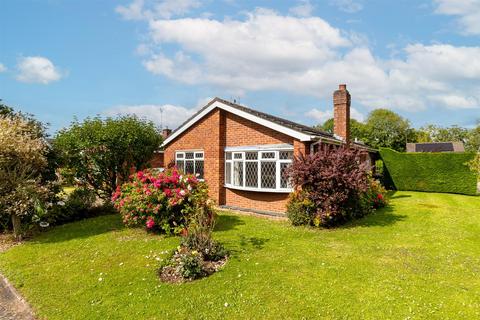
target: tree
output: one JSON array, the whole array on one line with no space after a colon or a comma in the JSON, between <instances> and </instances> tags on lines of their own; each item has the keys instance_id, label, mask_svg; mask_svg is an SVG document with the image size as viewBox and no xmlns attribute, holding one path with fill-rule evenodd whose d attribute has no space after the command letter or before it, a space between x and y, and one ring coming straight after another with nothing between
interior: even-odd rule
<instances>
[{"instance_id":1,"label":"tree","mask_svg":"<svg viewBox=\"0 0 480 320\"><path fill-rule=\"evenodd\" d=\"M476 128L473 129L469 132L465 146L467 151L475 152L479 152L480 154L480 122L479 122Z\"/></svg>"},{"instance_id":2,"label":"tree","mask_svg":"<svg viewBox=\"0 0 480 320\"><path fill-rule=\"evenodd\" d=\"M109 199L116 187L129 177L132 170L139 170L146 167L153 154L159 147L161 143L161 137L153 123L141 120L133 116L124 116L117 118L109 118L103 119L99 117L89 118L82 122L75 121L67 128L60 131L54 139L54 147L59 153L62 165L72 172L73 176L82 183L92 188L102 199Z\"/></svg>"},{"instance_id":3,"label":"tree","mask_svg":"<svg viewBox=\"0 0 480 320\"><path fill-rule=\"evenodd\" d=\"M356 120L357 119L350 119L350 127L351 137L353 140L356 138L362 141L364 141L366 136L365 128L365 124ZM335 119L331 118L327 120L321 125L318 125L314 127L314 128L330 133L334 134L334 120Z\"/></svg>"},{"instance_id":4,"label":"tree","mask_svg":"<svg viewBox=\"0 0 480 320\"><path fill-rule=\"evenodd\" d=\"M40 184L41 175L48 164L46 157L48 147L44 138L38 135L38 131L39 127L32 125L31 119L24 118L21 114L11 112L0 116L0 206L3 210L11 219L15 236L18 240L21 236L21 219L32 213L34 209L35 202L42 194L46 194L49 191Z\"/></svg>"},{"instance_id":5,"label":"tree","mask_svg":"<svg viewBox=\"0 0 480 320\"><path fill-rule=\"evenodd\" d=\"M371 112L368 117L365 126L366 136L365 140L366 144L374 148L387 147L399 151L405 151L407 142L415 142L416 138L414 130L410 126L409 121L392 111L385 109L376 109Z\"/></svg>"},{"instance_id":6,"label":"tree","mask_svg":"<svg viewBox=\"0 0 480 320\"><path fill-rule=\"evenodd\" d=\"M455 125L448 127L442 127L431 124L420 128L417 132L417 136L418 142L461 142L465 143L467 141L469 134L469 130Z\"/></svg>"}]
</instances>

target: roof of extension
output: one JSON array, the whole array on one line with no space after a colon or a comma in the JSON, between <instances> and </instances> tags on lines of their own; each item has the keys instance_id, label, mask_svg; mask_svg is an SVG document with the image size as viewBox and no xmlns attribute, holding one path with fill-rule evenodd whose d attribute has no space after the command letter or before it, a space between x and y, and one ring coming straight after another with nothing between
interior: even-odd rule
<instances>
[{"instance_id":1,"label":"roof of extension","mask_svg":"<svg viewBox=\"0 0 480 320\"><path fill-rule=\"evenodd\" d=\"M239 116L267 126L274 130L279 131L288 135L299 139L302 141L307 141L316 140L320 138L341 142L342 141L338 139L332 134L288 120L265 113L216 97L205 106L188 119L172 132L169 137L165 140L163 145L167 144L173 140L185 130L211 111L217 107L233 113Z\"/></svg>"}]
</instances>

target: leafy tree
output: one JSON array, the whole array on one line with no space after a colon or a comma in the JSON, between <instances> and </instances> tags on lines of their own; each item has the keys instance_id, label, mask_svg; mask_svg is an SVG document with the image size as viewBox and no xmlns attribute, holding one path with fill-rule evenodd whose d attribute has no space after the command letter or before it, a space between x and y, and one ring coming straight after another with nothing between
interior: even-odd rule
<instances>
[{"instance_id":1,"label":"leafy tree","mask_svg":"<svg viewBox=\"0 0 480 320\"><path fill-rule=\"evenodd\" d=\"M117 118L109 118L103 119L99 117L89 118L82 122L75 121L67 128L60 131L54 139L54 148L59 152L63 166L72 172L73 176L82 183L94 189L98 196L108 200L119 184L128 178L132 170L139 170L144 168L153 155L154 151L158 149L161 143L161 137L153 123L141 120L133 116L124 116Z\"/></svg>"},{"instance_id":2,"label":"leafy tree","mask_svg":"<svg viewBox=\"0 0 480 320\"><path fill-rule=\"evenodd\" d=\"M469 130L455 125L450 127L442 127L431 124L420 128L417 132L417 136L418 142L466 142L468 138L469 134Z\"/></svg>"},{"instance_id":3,"label":"leafy tree","mask_svg":"<svg viewBox=\"0 0 480 320\"><path fill-rule=\"evenodd\" d=\"M20 114L11 112L0 116L0 208L2 212L11 218L15 237L20 238L22 233L21 228L21 219L33 213L37 200L48 194L48 188L41 184L41 175L48 164L46 156L48 149L45 139L40 135L38 131L41 126L33 125L32 119L27 119Z\"/></svg>"},{"instance_id":4,"label":"leafy tree","mask_svg":"<svg viewBox=\"0 0 480 320\"><path fill-rule=\"evenodd\" d=\"M366 120L365 129L366 134L365 141L368 145L375 148L386 147L399 151L405 151L406 143L416 141L416 136L414 131L410 126L410 122L391 110L383 109L376 109L371 112Z\"/></svg>"},{"instance_id":5,"label":"leafy tree","mask_svg":"<svg viewBox=\"0 0 480 320\"><path fill-rule=\"evenodd\" d=\"M476 128L473 129L469 132L465 146L468 151L476 152L480 152L480 122L479 122Z\"/></svg>"},{"instance_id":6,"label":"leafy tree","mask_svg":"<svg viewBox=\"0 0 480 320\"><path fill-rule=\"evenodd\" d=\"M354 119L350 119L350 125L351 137L353 140L356 138L362 141L364 141L366 136L365 126L366 125ZM318 129L333 134L334 128L334 120L335 119L331 118L327 120L321 125L318 125L314 127Z\"/></svg>"}]
</instances>

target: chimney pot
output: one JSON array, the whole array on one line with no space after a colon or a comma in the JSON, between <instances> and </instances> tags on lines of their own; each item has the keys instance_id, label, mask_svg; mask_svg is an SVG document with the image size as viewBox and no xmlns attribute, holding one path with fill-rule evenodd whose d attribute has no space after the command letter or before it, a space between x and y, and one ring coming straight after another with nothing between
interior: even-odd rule
<instances>
[{"instance_id":1,"label":"chimney pot","mask_svg":"<svg viewBox=\"0 0 480 320\"><path fill-rule=\"evenodd\" d=\"M171 134L172 130L168 128L164 128L164 130L163 128L161 134L163 138L164 139L165 139Z\"/></svg>"},{"instance_id":2,"label":"chimney pot","mask_svg":"<svg viewBox=\"0 0 480 320\"><path fill-rule=\"evenodd\" d=\"M346 88L346 84L339 84L339 90L346 91L347 89Z\"/></svg>"}]
</instances>

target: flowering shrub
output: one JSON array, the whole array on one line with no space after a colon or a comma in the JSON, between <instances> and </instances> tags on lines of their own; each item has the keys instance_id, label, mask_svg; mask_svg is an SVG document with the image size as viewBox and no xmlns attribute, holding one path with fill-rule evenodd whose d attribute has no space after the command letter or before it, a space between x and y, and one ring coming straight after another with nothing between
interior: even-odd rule
<instances>
[{"instance_id":1,"label":"flowering shrub","mask_svg":"<svg viewBox=\"0 0 480 320\"><path fill-rule=\"evenodd\" d=\"M364 153L359 150L342 147L337 149L325 148L316 153L295 159L288 173L295 188L287 206L287 214L293 225L333 226L364 215L369 213L375 208L385 205L384 190L380 189L380 184L369 177L369 168L361 160Z\"/></svg>"},{"instance_id":2,"label":"flowering shrub","mask_svg":"<svg viewBox=\"0 0 480 320\"><path fill-rule=\"evenodd\" d=\"M131 181L119 186L112 197L112 201L121 214L125 225L130 226L145 226L148 230L179 233L186 227L193 212L200 206L206 205L208 201L208 190L206 184L199 181L194 175L183 175L174 167L160 173L153 171L139 171L131 177Z\"/></svg>"},{"instance_id":3,"label":"flowering shrub","mask_svg":"<svg viewBox=\"0 0 480 320\"><path fill-rule=\"evenodd\" d=\"M386 196L387 191L381 184L378 180L375 180L371 178L369 180L369 184L368 188L366 192L362 194L362 197L368 204L372 209L376 209L384 207L389 203Z\"/></svg>"}]
</instances>

